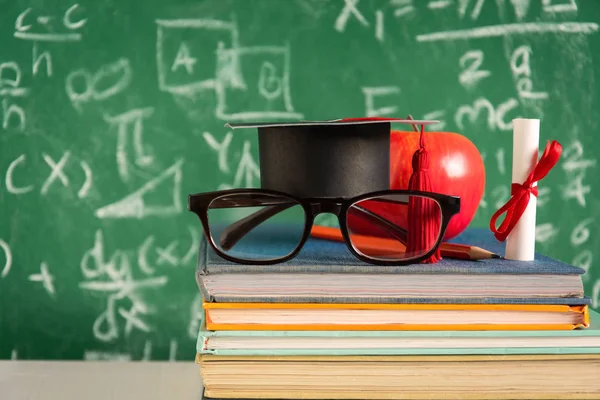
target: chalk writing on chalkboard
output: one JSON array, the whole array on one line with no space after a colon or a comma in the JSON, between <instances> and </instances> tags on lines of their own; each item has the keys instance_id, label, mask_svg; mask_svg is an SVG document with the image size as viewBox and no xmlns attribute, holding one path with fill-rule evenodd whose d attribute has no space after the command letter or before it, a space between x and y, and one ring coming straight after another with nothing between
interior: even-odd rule
<instances>
[{"instance_id":1,"label":"chalk writing on chalkboard","mask_svg":"<svg viewBox=\"0 0 600 400\"><path fill-rule=\"evenodd\" d=\"M483 79L490 77L491 73L489 70L481 69L484 59L484 53L480 50L469 50L460 58L459 62L460 66L463 70L459 76L459 82L464 86L468 88L473 86Z\"/></svg>"},{"instance_id":2,"label":"chalk writing on chalkboard","mask_svg":"<svg viewBox=\"0 0 600 400\"><path fill-rule=\"evenodd\" d=\"M400 93L400 88L396 86L380 86L378 87L363 87L362 92L364 96L365 111L367 117L394 115L397 115L398 109L394 97ZM383 100L388 105L376 104L376 100L381 97L388 98Z\"/></svg>"},{"instance_id":3,"label":"chalk writing on chalkboard","mask_svg":"<svg viewBox=\"0 0 600 400\"><path fill-rule=\"evenodd\" d=\"M45 163L49 170L44 180L40 186L40 195L43 196L47 195L53 187L59 184L68 189L73 183L78 188L77 195L80 199L84 199L88 194L93 184L93 174L90 165L84 160L80 160L77 166L72 166L70 162L71 153L67 151L62 154L58 160L49 154L42 153L41 157ZM15 195L22 195L31 192L35 189L35 185L21 176L21 169L27 169L27 155L21 154L9 163L4 178L5 186L8 193ZM76 174L73 170L78 171L80 168L81 172ZM77 178L73 181L69 177L69 176ZM70 167L68 172L65 170Z\"/></svg>"},{"instance_id":4,"label":"chalk writing on chalkboard","mask_svg":"<svg viewBox=\"0 0 600 400\"><path fill-rule=\"evenodd\" d=\"M109 342L119 337L119 328L117 324L117 316L120 315L125 322L124 333L127 338L135 328L148 333L152 328L146 323L144 317L152 311L143 297L143 289L155 289L165 286L169 278L165 275L154 276L154 270L138 268L145 276L141 278L136 278L132 266L132 261L127 252L122 250L115 250L111 256L106 256L106 250L104 244L104 233L100 229L96 233L93 247L83 255L80 266L85 280L79 285L82 290L106 294L106 310L98 316L93 326L93 332L96 339L105 342ZM125 302L123 306L119 304Z\"/></svg>"},{"instance_id":5,"label":"chalk writing on chalkboard","mask_svg":"<svg viewBox=\"0 0 600 400\"><path fill-rule=\"evenodd\" d=\"M116 160L120 177L124 181L129 181L130 176L129 171L129 166L131 163L129 153L134 153L133 161L136 165L144 167L149 165L153 162L153 158L146 150L143 141L143 126L144 120L150 117L154 110L152 107L136 108L117 115L104 115L105 121L111 125L116 126L117 133Z\"/></svg>"},{"instance_id":6,"label":"chalk writing on chalkboard","mask_svg":"<svg viewBox=\"0 0 600 400\"><path fill-rule=\"evenodd\" d=\"M591 34L598 31L598 24L594 23L586 23L564 22L560 23L546 22L532 22L528 23L523 23L507 24L483 27L461 30L451 30L417 35L416 40L419 42L429 42L474 39L498 37L516 35L549 33Z\"/></svg>"},{"instance_id":7,"label":"chalk writing on chalkboard","mask_svg":"<svg viewBox=\"0 0 600 400\"><path fill-rule=\"evenodd\" d=\"M106 249L103 230L96 231L93 246L85 252L81 260L80 267L84 280L78 285L82 290L106 295L106 308L96 319L92 328L95 338L103 342L110 342L120 337L119 317L123 321L122 334L128 338L135 329L149 334L154 328L147 322L147 318L155 312L148 291L159 290L167 284L169 280L164 267L171 268L188 264L196 254L201 233L195 228L188 226L190 241L187 245L177 239L168 241L165 245L158 245L155 235L148 236L137 248L135 258L128 249L117 249L112 253Z\"/></svg>"},{"instance_id":8,"label":"chalk writing on chalkboard","mask_svg":"<svg viewBox=\"0 0 600 400\"><path fill-rule=\"evenodd\" d=\"M290 76L291 55L289 45L285 46L263 46L243 47L227 49L219 48L217 57L219 61L218 65L216 86L217 100L216 116L221 119L230 121L256 119L298 119L303 118L303 114L295 112L291 99ZM240 108L235 104L244 104L244 109Z\"/></svg>"},{"instance_id":9,"label":"chalk writing on chalkboard","mask_svg":"<svg viewBox=\"0 0 600 400\"><path fill-rule=\"evenodd\" d=\"M593 224L596 220L593 218L585 218L574 227L571 233L570 239L571 245L575 248L581 248L589 239L591 234L588 226ZM593 253L588 249L584 249L575 256L572 262L573 264L585 269L586 273L583 280L587 281L588 277L587 273L592 265L593 257Z\"/></svg>"},{"instance_id":10,"label":"chalk writing on chalkboard","mask_svg":"<svg viewBox=\"0 0 600 400\"><path fill-rule=\"evenodd\" d=\"M87 22L87 18L83 17L80 8L78 4L74 4L65 10L60 19L54 16L42 14L35 16L32 8L28 8L21 12L16 19L14 37L19 39L35 41L60 42L78 41L82 40L82 34L77 31L83 27Z\"/></svg>"},{"instance_id":11,"label":"chalk writing on chalkboard","mask_svg":"<svg viewBox=\"0 0 600 400\"><path fill-rule=\"evenodd\" d=\"M416 10L412 4L414 0L389 0L390 9L386 12L382 9L377 9L368 18L359 10L358 5L359 0L344 0L343 7L335 20L334 26L335 30L341 33L345 31L350 20L356 20L362 26L373 31L373 35L378 41L383 42L385 38L385 18L386 14L391 15L397 19L411 14Z\"/></svg>"},{"instance_id":12,"label":"chalk writing on chalkboard","mask_svg":"<svg viewBox=\"0 0 600 400\"><path fill-rule=\"evenodd\" d=\"M71 71L67 76L65 83L66 92L74 108L79 112L83 111L83 105L91 101L101 101L106 100L125 90L130 85L132 78L132 70L129 60L125 58L121 58L113 62L101 66L93 73L86 68L82 68Z\"/></svg>"},{"instance_id":13,"label":"chalk writing on chalkboard","mask_svg":"<svg viewBox=\"0 0 600 400\"><path fill-rule=\"evenodd\" d=\"M463 104L458 107L455 114L455 124L462 130L466 129L464 122L466 118L468 121L473 122L483 113L487 113L487 118L488 128L492 130L499 129L497 130L508 131L512 130L512 117L508 115L520 105L515 98L510 98L496 106L484 97L480 97L471 104Z\"/></svg>"},{"instance_id":14,"label":"chalk writing on chalkboard","mask_svg":"<svg viewBox=\"0 0 600 400\"><path fill-rule=\"evenodd\" d=\"M5 278L9 273L12 267L12 255L11 250L8 244L4 240L0 239L0 251L1 249L4 257L4 263L0 273L0 278Z\"/></svg>"},{"instance_id":15,"label":"chalk writing on chalkboard","mask_svg":"<svg viewBox=\"0 0 600 400\"><path fill-rule=\"evenodd\" d=\"M51 185L57 180L61 182L63 186L68 187L69 185L69 179L65 174L63 170L70 156L70 152L67 151L63 154L58 162L55 162L48 154L43 154L42 156L44 160L50 168L51 172L48 177L43 184L41 188L40 193L43 195L47 193Z\"/></svg>"},{"instance_id":16,"label":"chalk writing on chalkboard","mask_svg":"<svg viewBox=\"0 0 600 400\"><path fill-rule=\"evenodd\" d=\"M40 51L38 42L34 42L32 49L32 56L33 62L32 75L37 76L41 71L43 66L45 66L45 72L47 77L53 77L53 67L51 55L50 51Z\"/></svg>"},{"instance_id":17,"label":"chalk writing on chalkboard","mask_svg":"<svg viewBox=\"0 0 600 400\"><path fill-rule=\"evenodd\" d=\"M584 151L582 143L578 140L573 140L571 144L564 149L563 156L562 168L565 172L568 184L563 188L563 198L566 200L575 199L580 206L586 207L586 195L591 192L591 186L582 183L588 169L596 166L596 160L584 158L583 155Z\"/></svg>"},{"instance_id":18,"label":"chalk writing on chalkboard","mask_svg":"<svg viewBox=\"0 0 600 400\"><path fill-rule=\"evenodd\" d=\"M158 85L160 90L178 94L190 94L207 89L214 89L217 83L215 73L218 61L217 57L206 57L205 54L216 54L218 47L239 48L237 25L233 22L213 19L158 19L156 22L157 28L156 59L158 75ZM231 60L233 64L229 66L235 69L235 60Z\"/></svg>"},{"instance_id":19,"label":"chalk writing on chalkboard","mask_svg":"<svg viewBox=\"0 0 600 400\"><path fill-rule=\"evenodd\" d=\"M425 12L430 17L451 10L445 10L455 6L459 19L478 20L485 5L490 2L483 0L428 0L426 9L420 10L416 7L417 2L413 0L393 0L376 3L380 8L368 12L360 8L359 0L344 0L333 26L337 32L344 33L349 25L356 24L373 32L373 37L380 42L384 42L386 27L386 16L393 27L396 21L409 18L419 13ZM594 23L564 22L522 22L527 16L532 16L530 12L532 0L511 0L512 12L518 22L510 24L500 24L460 30L452 30L420 34L415 38L419 42L444 41L477 38L502 37L502 36L544 33L577 33L590 34L598 31L598 25ZM573 15L577 13L578 8L575 0L542 0L542 7L541 11L543 15L553 15L560 14ZM502 1L496 1L497 12L502 15L505 11L506 3Z\"/></svg>"},{"instance_id":20,"label":"chalk writing on chalkboard","mask_svg":"<svg viewBox=\"0 0 600 400\"><path fill-rule=\"evenodd\" d=\"M512 53L509 63L511 71L516 82L517 93L520 98L536 100L544 100L548 98L548 93L544 92L537 92L533 91L532 70L530 60L532 53L532 48L526 44L515 49ZM485 68L484 59L484 52L480 50L469 50L459 59L459 65L463 70L459 77L459 82L467 88L471 88L483 79L491 77L491 72Z\"/></svg>"},{"instance_id":21,"label":"chalk writing on chalkboard","mask_svg":"<svg viewBox=\"0 0 600 400\"><path fill-rule=\"evenodd\" d=\"M8 167L5 176L5 183L6 189L9 193L14 194L22 194L30 192L34 189L34 185L23 185L19 186L14 182L13 174L18 166L26 161L26 154L22 154L11 162Z\"/></svg>"},{"instance_id":22,"label":"chalk writing on chalkboard","mask_svg":"<svg viewBox=\"0 0 600 400\"><path fill-rule=\"evenodd\" d=\"M289 44L284 46L257 45L253 46L239 46L237 23L230 21L207 19L177 19L169 20L157 19L157 39L156 52L159 89L177 95L190 95L208 90L214 90L216 97L215 116L220 119L229 121L272 118L287 119L296 119L303 118L303 114L295 111L291 100L290 73L291 57ZM205 54L216 54L206 58Z\"/></svg>"},{"instance_id":23,"label":"chalk writing on chalkboard","mask_svg":"<svg viewBox=\"0 0 600 400\"><path fill-rule=\"evenodd\" d=\"M220 143L216 140L212 134L208 132L204 132L203 137L210 148L218 154L218 167L219 171L226 174L230 172L228 160L228 153L229 147L233 138L233 132L228 132Z\"/></svg>"},{"instance_id":24,"label":"chalk writing on chalkboard","mask_svg":"<svg viewBox=\"0 0 600 400\"><path fill-rule=\"evenodd\" d=\"M44 65L47 78L53 76L53 65L52 56L49 49L41 49L43 43L72 42L77 42L81 41L83 37L80 31L86 24L88 20L84 15L84 11L80 8L79 4L73 4L60 15L55 15L44 13L37 9L29 8L22 11L17 17L15 21L15 27L14 38L33 42L32 49L32 75L37 76L41 71Z\"/></svg>"},{"instance_id":25,"label":"chalk writing on chalkboard","mask_svg":"<svg viewBox=\"0 0 600 400\"><path fill-rule=\"evenodd\" d=\"M576 12L578 9L576 2L576 0L542 0L543 11L549 13L563 13ZM521 1L525 4L529 4L529 1Z\"/></svg>"},{"instance_id":26,"label":"chalk writing on chalkboard","mask_svg":"<svg viewBox=\"0 0 600 400\"><path fill-rule=\"evenodd\" d=\"M168 216L177 214L182 212L183 207L181 197L181 188L182 172L181 167L184 160L178 160L173 165L157 176L146 183L134 192L117 201L102 207L95 211L95 215L99 218L136 218L140 219L150 216ZM169 195L164 197L164 202L155 204L153 200L148 200L146 196L154 198L153 193L169 193Z\"/></svg>"},{"instance_id":27,"label":"chalk writing on chalkboard","mask_svg":"<svg viewBox=\"0 0 600 400\"><path fill-rule=\"evenodd\" d=\"M444 110L435 110L424 114L423 118L425 119L432 120L438 120L441 122L429 125L429 129L433 131L443 131L446 125L445 121L444 121L446 113L446 111Z\"/></svg>"},{"instance_id":28,"label":"chalk writing on chalkboard","mask_svg":"<svg viewBox=\"0 0 600 400\"><path fill-rule=\"evenodd\" d=\"M584 148L580 140L574 138L569 145L565 146L563 154L562 168L565 174L565 178L566 184L562 186L562 198L569 203L575 200L575 207L579 207L584 208L588 207L587 196L592 190L591 185L584 183L587 170L596 166L597 160L584 157ZM590 249L584 247L588 243L591 235L590 226L594 226L595 216L591 216L578 221L571 231L569 240L572 248L578 250L572 260L572 264L580 267L587 271L583 278L585 283L589 280L589 276L588 272L593 264L594 255ZM596 307L600 306L600 279L597 279L592 288L592 306Z\"/></svg>"},{"instance_id":29,"label":"chalk writing on chalkboard","mask_svg":"<svg viewBox=\"0 0 600 400\"><path fill-rule=\"evenodd\" d=\"M552 240L557 236L559 232L558 228L555 227L553 223L549 222L544 222L546 223L541 223L536 226L536 242L543 243L548 242Z\"/></svg>"},{"instance_id":30,"label":"chalk writing on chalkboard","mask_svg":"<svg viewBox=\"0 0 600 400\"><path fill-rule=\"evenodd\" d=\"M55 293L54 282L54 277L49 271L47 263L42 262L40 266L40 271L41 272L29 275L28 279L33 282L40 282L45 290L46 290L51 297L54 297Z\"/></svg>"},{"instance_id":31,"label":"chalk writing on chalkboard","mask_svg":"<svg viewBox=\"0 0 600 400\"><path fill-rule=\"evenodd\" d=\"M2 127L5 131L11 128L16 128L21 132L25 130L26 126L26 115L25 111L19 103L19 99L29 94L29 89L22 86L22 74L21 69L18 63L13 61L0 63L0 96L2 103Z\"/></svg>"},{"instance_id":32,"label":"chalk writing on chalkboard","mask_svg":"<svg viewBox=\"0 0 600 400\"><path fill-rule=\"evenodd\" d=\"M260 171L257 163L251 150L251 144L247 139L244 143L242 153L233 180L231 184L225 183L219 184L219 189L223 190L242 187L254 187L260 176Z\"/></svg>"},{"instance_id":33,"label":"chalk writing on chalkboard","mask_svg":"<svg viewBox=\"0 0 600 400\"><path fill-rule=\"evenodd\" d=\"M549 96L547 92L537 92L533 90L533 82L531 77L532 73L532 69L530 61L530 58L533 53L531 47L527 45L523 45L514 50L510 62L511 70L516 81L517 95L523 99L540 100L546 100Z\"/></svg>"}]
</instances>

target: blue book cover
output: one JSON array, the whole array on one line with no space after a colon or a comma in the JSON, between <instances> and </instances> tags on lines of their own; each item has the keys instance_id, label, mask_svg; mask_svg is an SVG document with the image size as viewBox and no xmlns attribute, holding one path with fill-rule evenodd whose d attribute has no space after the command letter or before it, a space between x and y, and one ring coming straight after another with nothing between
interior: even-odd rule
<instances>
[{"instance_id":1,"label":"blue book cover","mask_svg":"<svg viewBox=\"0 0 600 400\"><path fill-rule=\"evenodd\" d=\"M439 285L451 284L452 280L465 281L482 278L486 285L505 279L515 278L524 285L530 283L535 288L535 279L542 277L551 278L550 282L570 282L571 289L564 293L554 296L489 296L472 296L454 297L450 299L439 296L433 297L421 296L401 298L397 296L375 296L370 300L364 294L359 300L354 296L339 296L332 298L325 296L318 298L312 295L291 298L281 295L276 301L311 302L337 302L341 303L372 302L434 303L533 304L558 304L579 305L592 303L588 297L583 296L583 287L581 276L586 270L537 253L534 261L528 262L502 259L488 259L472 261L446 258L435 264L415 264L403 266L379 266L363 262L355 257L348 249L344 243L321 239L310 238L296 257L286 262L272 265L245 265L228 261L216 254L203 236L200 244L196 277L199 287L207 301L228 302L255 302L259 301L272 302L276 300L272 297L251 294L217 295L206 286L211 282L211 276L238 274L242 277L257 274L269 275L282 274L308 274L316 278L332 274L345 274L370 275L372 280L385 279L384 275L393 275L388 279L397 279L401 274L408 281L413 278L431 275L429 279L437 280ZM488 229L478 228L469 228L451 242L480 247L502 256L504 255L504 243L497 241ZM490 275L502 277L490 282ZM264 251L270 252L267 244Z\"/></svg>"}]
</instances>

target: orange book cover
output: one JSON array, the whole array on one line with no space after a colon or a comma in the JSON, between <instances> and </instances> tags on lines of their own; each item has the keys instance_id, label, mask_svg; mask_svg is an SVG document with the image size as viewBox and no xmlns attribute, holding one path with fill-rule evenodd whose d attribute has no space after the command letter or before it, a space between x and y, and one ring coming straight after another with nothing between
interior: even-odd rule
<instances>
[{"instance_id":1,"label":"orange book cover","mask_svg":"<svg viewBox=\"0 0 600 400\"><path fill-rule=\"evenodd\" d=\"M585 328L589 326L588 305L573 306L565 305L532 305L510 304L354 304L322 303L221 303L203 302L206 318L206 326L208 330L309 330L313 331L334 330L472 330L570 330L578 328ZM424 311L428 310L441 311L507 311L536 312L577 313L582 315L581 323L575 324L468 324L458 322L450 324L368 324L359 325L355 324L297 324L293 325L283 324L246 323L242 324L215 323L211 317L211 311L217 309L264 309L283 310L288 309L341 310L399 310Z\"/></svg>"}]
</instances>

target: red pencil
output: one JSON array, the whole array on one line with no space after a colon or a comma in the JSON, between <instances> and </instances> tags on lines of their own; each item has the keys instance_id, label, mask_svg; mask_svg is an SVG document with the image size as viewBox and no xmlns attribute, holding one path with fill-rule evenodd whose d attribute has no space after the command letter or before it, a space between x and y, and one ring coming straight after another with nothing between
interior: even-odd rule
<instances>
[{"instance_id":1,"label":"red pencil","mask_svg":"<svg viewBox=\"0 0 600 400\"><path fill-rule=\"evenodd\" d=\"M442 257L452 258L457 259L474 260L496 258L500 258L500 256L494 253L479 247L466 245L443 242L440 247ZM402 244L398 241L384 238L352 234L352 241L362 250L380 254L385 254L391 251L397 251ZM314 225L311 232L311 236L317 238L338 241L344 241L341 231L337 228Z\"/></svg>"}]
</instances>

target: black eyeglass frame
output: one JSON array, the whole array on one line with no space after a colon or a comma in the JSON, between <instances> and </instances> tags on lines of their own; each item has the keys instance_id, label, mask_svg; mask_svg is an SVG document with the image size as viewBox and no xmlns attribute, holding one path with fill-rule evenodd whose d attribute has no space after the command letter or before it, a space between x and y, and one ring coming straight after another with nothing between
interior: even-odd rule
<instances>
[{"instance_id":1,"label":"black eyeglass frame","mask_svg":"<svg viewBox=\"0 0 600 400\"><path fill-rule=\"evenodd\" d=\"M207 240L215 252L221 257L229 261L241 264L254 265L271 265L285 262L296 257L310 236L315 217L322 213L331 213L337 216L345 244L353 255L363 262L381 266L399 266L419 263L428 258L439 248L451 218L460 211L460 197L431 192L408 190L386 190L366 193L350 198L301 198L283 192L267 189L241 188L192 194L188 195L188 210L196 214L200 220ZM210 230L208 212L211 203L218 198L229 195L240 195L243 194L260 194L285 197L295 201L304 208L305 222L303 235L295 249L284 257L266 260L249 260L233 257L221 251L214 242ZM353 247L347 225L347 213L351 206L358 202L385 195L395 195L418 196L435 200L440 206L442 219L438 238L434 246L425 254L404 260L382 260L369 257L362 254Z\"/></svg>"}]
</instances>

